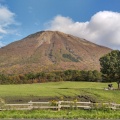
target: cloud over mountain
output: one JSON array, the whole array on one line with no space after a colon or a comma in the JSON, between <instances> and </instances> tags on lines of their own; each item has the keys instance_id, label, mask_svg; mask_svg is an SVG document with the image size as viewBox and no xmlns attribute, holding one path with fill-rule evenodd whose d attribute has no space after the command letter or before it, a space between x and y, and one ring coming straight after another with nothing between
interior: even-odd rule
<instances>
[{"instance_id":1,"label":"cloud over mountain","mask_svg":"<svg viewBox=\"0 0 120 120\"><path fill-rule=\"evenodd\" d=\"M90 21L84 22L79 22L81 21L76 22L71 19L72 18L66 17L59 15L54 18L48 23L47 30L56 30L71 34L76 36L84 38L91 41L92 42L102 45L104 45L108 47L110 47L114 49L120 49L120 30L120 13L116 12L108 11L100 11L91 17Z\"/></svg>"},{"instance_id":2,"label":"cloud over mountain","mask_svg":"<svg viewBox=\"0 0 120 120\"><path fill-rule=\"evenodd\" d=\"M7 7L0 5L0 39L2 39L4 35L10 34L14 31L16 30L13 30L11 25L16 25L17 23L15 20L15 14L8 9ZM0 47L4 45L3 44L1 40L0 43Z\"/></svg>"}]
</instances>

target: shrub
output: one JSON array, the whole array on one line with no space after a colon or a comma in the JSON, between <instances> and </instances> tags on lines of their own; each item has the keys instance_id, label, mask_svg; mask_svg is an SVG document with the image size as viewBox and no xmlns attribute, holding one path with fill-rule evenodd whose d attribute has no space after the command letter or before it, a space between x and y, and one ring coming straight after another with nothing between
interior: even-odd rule
<instances>
[{"instance_id":1,"label":"shrub","mask_svg":"<svg viewBox=\"0 0 120 120\"><path fill-rule=\"evenodd\" d=\"M1 97L0 99L0 109L4 107L5 103L5 102Z\"/></svg>"}]
</instances>

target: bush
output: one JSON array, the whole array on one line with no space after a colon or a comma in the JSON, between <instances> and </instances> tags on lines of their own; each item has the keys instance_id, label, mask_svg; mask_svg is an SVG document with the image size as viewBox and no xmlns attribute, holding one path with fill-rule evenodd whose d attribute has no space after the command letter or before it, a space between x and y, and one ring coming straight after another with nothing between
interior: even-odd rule
<instances>
[{"instance_id":1,"label":"bush","mask_svg":"<svg viewBox=\"0 0 120 120\"><path fill-rule=\"evenodd\" d=\"M1 97L0 99L0 108L3 108L5 104L5 102Z\"/></svg>"}]
</instances>

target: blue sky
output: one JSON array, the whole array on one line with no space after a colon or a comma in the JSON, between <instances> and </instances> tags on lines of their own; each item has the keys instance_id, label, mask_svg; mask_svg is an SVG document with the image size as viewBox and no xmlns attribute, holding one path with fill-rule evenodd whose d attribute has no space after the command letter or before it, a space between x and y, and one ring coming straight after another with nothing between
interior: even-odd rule
<instances>
[{"instance_id":1,"label":"blue sky","mask_svg":"<svg viewBox=\"0 0 120 120\"><path fill-rule=\"evenodd\" d=\"M113 48L114 49L120 49L120 39L119 41L120 33L120 0L0 0L0 46L3 46L8 44L12 42L23 38L32 33L34 33L43 30L58 30L67 33L72 34L76 36L84 38L92 42L109 47Z\"/></svg>"}]
</instances>

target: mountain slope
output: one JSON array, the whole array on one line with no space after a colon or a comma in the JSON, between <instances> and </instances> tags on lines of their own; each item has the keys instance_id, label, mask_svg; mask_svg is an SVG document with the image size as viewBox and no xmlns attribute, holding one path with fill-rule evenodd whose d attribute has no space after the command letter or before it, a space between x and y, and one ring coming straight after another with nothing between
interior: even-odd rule
<instances>
[{"instance_id":1,"label":"mountain slope","mask_svg":"<svg viewBox=\"0 0 120 120\"><path fill-rule=\"evenodd\" d=\"M2 48L0 48L0 72L11 73L21 73L34 72L55 70L77 69L82 70L92 70L94 69L99 70L100 66L99 65L99 58L105 54L111 51L111 49L101 46L95 44L80 38L71 35L56 31L43 31L28 36L25 38L19 41L14 42Z\"/></svg>"}]
</instances>

